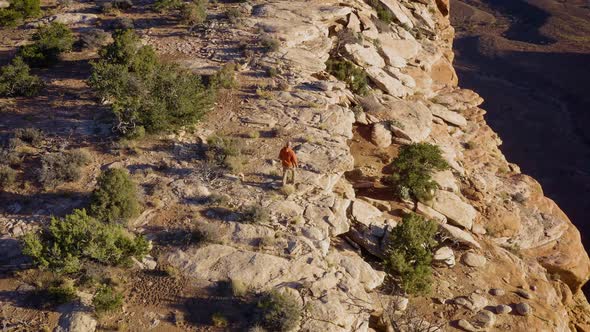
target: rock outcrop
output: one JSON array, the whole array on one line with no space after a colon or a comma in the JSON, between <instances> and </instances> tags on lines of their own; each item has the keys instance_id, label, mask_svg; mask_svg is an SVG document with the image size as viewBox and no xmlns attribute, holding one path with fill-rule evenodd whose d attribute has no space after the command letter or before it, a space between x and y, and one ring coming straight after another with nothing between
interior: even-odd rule
<instances>
[{"instance_id":1,"label":"rock outcrop","mask_svg":"<svg viewBox=\"0 0 590 332\"><path fill-rule=\"evenodd\" d=\"M214 223L218 231L216 243L188 250L178 250L168 256L168 262L188 276L211 282L236 279L243 280L255 291L289 288L306 306L308 320L303 320L299 329L306 331L373 331L372 315L383 318L385 307L379 297L390 298L376 291L387 277L377 264L369 264L362 254L384 257L387 234L402 219L386 203L358 198L343 174L354 168L354 159L347 142L353 137L353 124L370 126L370 140L383 150L395 145L426 142L439 146L451 169L433 176L439 187L431 201L406 204L401 211L411 210L439 222L442 245L437 249L434 259L438 270L434 288L440 311L449 305L459 306L468 312L452 323L466 330L492 329L500 324L517 330L566 331L572 322L567 314L571 305L560 296L565 288L577 294L590 275L590 261L581 244L579 233L557 206L544 196L539 185L505 160L498 147L502 142L484 121L481 97L475 92L457 87L457 78L452 66L453 29L448 22L449 2L445 0L380 0L381 10L387 10L393 19L392 23L379 22L374 8L359 0L278 1L256 5L244 25L257 28L280 42L279 51L266 53L256 64L262 67L282 66L289 89L273 92L272 98L252 100L248 106L252 113L242 120L243 126L288 129L297 143L295 149L304 166L299 171L297 189L279 201L248 184L229 177L216 184L230 197L239 198L238 206L259 203L273 211L269 225L239 225L231 218ZM325 63L333 54L337 44L339 55L366 72L371 90L369 97L356 96L326 70ZM529 299L519 296L516 289L529 286L537 289ZM515 289L511 292L488 294L489 287ZM252 246L257 239L273 239L269 245ZM339 40L341 31L347 31L357 37ZM550 279L549 274L557 274L562 281ZM426 320L441 320L432 313ZM301 100L313 105L301 107ZM462 264L456 264L456 257L461 257ZM513 310L519 315L505 315Z\"/></svg>"}]
</instances>

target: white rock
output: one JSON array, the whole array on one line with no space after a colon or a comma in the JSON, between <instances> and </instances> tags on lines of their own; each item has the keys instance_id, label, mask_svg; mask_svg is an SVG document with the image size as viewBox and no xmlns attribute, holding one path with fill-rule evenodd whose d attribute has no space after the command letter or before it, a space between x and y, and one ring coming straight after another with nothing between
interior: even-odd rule
<instances>
[{"instance_id":1,"label":"white rock","mask_svg":"<svg viewBox=\"0 0 590 332\"><path fill-rule=\"evenodd\" d=\"M467 124L467 120L461 114L449 110L445 107L441 105L437 104L431 104L430 109L434 116L438 117L451 124L460 127L465 127Z\"/></svg>"},{"instance_id":2,"label":"white rock","mask_svg":"<svg viewBox=\"0 0 590 332\"><path fill-rule=\"evenodd\" d=\"M371 80L381 89L385 92L393 96L397 97L401 97L409 95L410 90L403 85L401 81L393 77L380 68L375 66L365 68L366 71Z\"/></svg>"},{"instance_id":3,"label":"white rock","mask_svg":"<svg viewBox=\"0 0 590 332\"><path fill-rule=\"evenodd\" d=\"M358 65L364 68L365 67L376 66L374 67L382 68L385 66L385 62L379 54L377 50L373 45L369 44L362 45L358 44L346 44L345 47L346 51L350 54L354 62Z\"/></svg>"},{"instance_id":4,"label":"white rock","mask_svg":"<svg viewBox=\"0 0 590 332\"><path fill-rule=\"evenodd\" d=\"M460 197L450 192L441 190L436 190L432 201L429 205L435 210L441 213L447 217L450 223L464 228L470 231L477 213L475 209L469 204L462 201Z\"/></svg>"},{"instance_id":5,"label":"white rock","mask_svg":"<svg viewBox=\"0 0 590 332\"><path fill-rule=\"evenodd\" d=\"M495 306L495 308L496 314L500 315L501 314L508 314L512 312L512 308L510 306L502 304Z\"/></svg>"},{"instance_id":6,"label":"white rock","mask_svg":"<svg viewBox=\"0 0 590 332\"><path fill-rule=\"evenodd\" d=\"M361 23L358 17L355 13L351 13L349 16L348 25L347 23L347 28L354 32L361 32Z\"/></svg>"},{"instance_id":7,"label":"white rock","mask_svg":"<svg viewBox=\"0 0 590 332\"><path fill-rule=\"evenodd\" d=\"M475 332L479 330L472 325L472 324L467 321L463 319L461 319L457 321L458 328L459 327L465 331L470 332Z\"/></svg>"},{"instance_id":8,"label":"white rock","mask_svg":"<svg viewBox=\"0 0 590 332\"><path fill-rule=\"evenodd\" d=\"M402 25L407 25L410 29L415 26L410 18L412 15L407 8L401 5L398 1L394 0L380 0L380 2L386 6L394 15L397 19Z\"/></svg>"},{"instance_id":9,"label":"white rock","mask_svg":"<svg viewBox=\"0 0 590 332\"><path fill-rule=\"evenodd\" d=\"M452 267L455 265L455 256L453 250L450 248L445 246L438 249L435 253L433 257L434 261L441 261L447 265L447 266Z\"/></svg>"},{"instance_id":10,"label":"white rock","mask_svg":"<svg viewBox=\"0 0 590 332\"><path fill-rule=\"evenodd\" d=\"M474 239L472 235L465 231L457 227L447 224L440 225L442 230L446 232L448 236L449 236L454 240L464 245L474 248L480 249L481 247L479 243Z\"/></svg>"},{"instance_id":11,"label":"white rock","mask_svg":"<svg viewBox=\"0 0 590 332\"><path fill-rule=\"evenodd\" d=\"M487 259L483 256L470 252L466 252L461 258L462 262L466 265L472 267L482 267L487 263Z\"/></svg>"},{"instance_id":12,"label":"white rock","mask_svg":"<svg viewBox=\"0 0 590 332\"><path fill-rule=\"evenodd\" d=\"M459 192L459 188L456 182L455 178L453 174L450 170L446 170L444 171L440 171L433 174L432 175L432 179L439 185L442 190L451 191L457 193Z\"/></svg>"},{"instance_id":13,"label":"white rock","mask_svg":"<svg viewBox=\"0 0 590 332\"><path fill-rule=\"evenodd\" d=\"M60 318L58 327L53 331L58 332L93 332L96 330L97 322L89 313L78 311L71 311L73 312L64 313Z\"/></svg>"},{"instance_id":14,"label":"white rock","mask_svg":"<svg viewBox=\"0 0 590 332\"><path fill-rule=\"evenodd\" d=\"M387 125L382 122L377 123L373 124L371 134L371 140L376 146L384 148L389 147L392 143L392 134Z\"/></svg>"},{"instance_id":15,"label":"white rock","mask_svg":"<svg viewBox=\"0 0 590 332\"><path fill-rule=\"evenodd\" d=\"M421 45L417 41L413 40L405 40L395 39L390 36L392 35L385 35L381 34L379 39L381 42L381 48L386 59L392 66L397 67L392 64L397 61L396 58L401 58L406 61L417 56L421 49Z\"/></svg>"},{"instance_id":16,"label":"white rock","mask_svg":"<svg viewBox=\"0 0 590 332\"><path fill-rule=\"evenodd\" d=\"M447 222L447 217L428 206L420 202L417 202L416 207L416 212L417 212L424 215L425 216L430 219L434 219L436 221L441 224L446 224Z\"/></svg>"},{"instance_id":17,"label":"white rock","mask_svg":"<svg viewBox=\"0 0 590 332\"><path fill-rule=\"evenodd\" d=\"M367 226L368 228L371 224L376 218L381 216L382 212L378 209L372 205L362 200L357 199L353 201L352 206L352 215L355 219L357 221Z\"/></svg>"}]
</instances>

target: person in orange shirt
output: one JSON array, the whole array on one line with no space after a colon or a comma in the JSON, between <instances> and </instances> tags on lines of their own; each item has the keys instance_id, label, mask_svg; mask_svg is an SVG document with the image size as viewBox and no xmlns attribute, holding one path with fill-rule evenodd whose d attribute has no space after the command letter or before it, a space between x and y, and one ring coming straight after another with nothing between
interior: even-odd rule
<instances>
[{"instance_id":1,"label":"person in orange shirt","mask_svg":"<svg viewBox=\"0 0 590 332\"><path fill-rule=\"evenodd\" d=\"M298 168L298 162L297 157L295 153L291 147L291 142L287 141L284 147L280 150L279 157L281 161L283 168L283 178L282 182L284 187L288 182L288 174L291 173L292 184L295 184L295 169Z\"/></svg>"}]
</instances>

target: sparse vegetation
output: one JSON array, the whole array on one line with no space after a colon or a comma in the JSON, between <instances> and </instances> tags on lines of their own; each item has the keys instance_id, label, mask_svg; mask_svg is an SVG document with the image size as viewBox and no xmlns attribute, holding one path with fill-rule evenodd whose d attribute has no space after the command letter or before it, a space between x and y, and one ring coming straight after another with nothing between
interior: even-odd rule
<instances>
[{"instance_id":1,"label":"sparse vegetation","mask_svg":"<svg viewBox=\"0 0 590 332\"><path fill-rule=\"evenodd\" d=\"M278 51L280 47L280 43L279 40L268 35L264 35L260 40L262 47L265 52L274 52Z\"/></svg>"},{"instance_id":2,"label":"sparse vegetation","mask_svg":"<svg viewBox=\"0 0 590 332\"><path fill-rule=\"evenodd\" d=\"M80 271L86 260L107 265L115 265L128 264L133 256L141 259L148 252L149 243L142 237L133 237L119 225L103 223L90 216L83 210L76 210L63 218L52 218L50 225L39 233L29 233L23 237L23 253L31 257L38 266L60 273L74 273Z\"/></svg>"},{"instance_id":3,"label":"sparse vegetation","mask_svg":"<svg viewBox=\"0 0 590 332\"><path fill-rule=\"evenodd\" d=\"M80 37L80 43L84 48L91 49L97 49L106 45L110 37L108 33L103 30L97 29L93 29L89 31L84 33Z\"/></svg>"},{"instance_id":4,"label":"sparse vegetation","mask_svg":"<svg viewBox=\"0 0 590 332\"><path fill-rule=\"evenodd\" d=\"M384 5L378 0L368 0L368 4L375 9L376 13L377 12L378 19L385 23L390 23L392 22L394 18L392 12Z\"/></svg>"},{"instance_id":5,"label":"sparse vegetation","mask_svg":"<svg viewBox=\"0 0 590 332\"><path fill-rule=\"evenodd\" d=\"M212 85L217 87L229 89L235 87L236 83L237 83L235 78L236 72L236 64L232 62L224 64L216 74L212 78Z\"/></svg>"},{"instance_id":6,"label":"sparse vegetation","mask_svg":"<svg viewBox=\"0 0 590 332\"><path fill-rule=\"evenodd\" d=\"M434 239L437 229L437 224L414 213L411 213L404 216L401 224L391 230L387 246L386 257L383 263L385 268L393 277L401 289L406 292L412 294L426 294L430 291L431 281L431 272L432 248L437 244Z\"/></svg>"},{"instance_id":7,"label":"sparse vegetation","mask_svg":"<svg viewBox=\"0 0 590 332\"><path fill-rule=\"evenodd\" d=\"M29 66L25 63L21 57L15 57L11 63L0 68L0 97L7 97L24 96L29 97L37 95L44 85L41 79L37 76L31 74Z\"/></svg>"},{"instance_id":8,"label":"sparse vegetation","mask_svg":"<svg viewBox=\"0 0 590 332\"><path fill-rule=\"evenodd\" d=\"M181 8L183 4L181 0L156 0L152 6L153 10L160 13L165 13L171 10L175 9L179 9Z\"/></svg>"},{"instance_id":9,"label":"sparse vegetation","mask_svg":"<svg viewBox=\"0 0 590 332\"><path fill-rule=\"evenodd\" d=\"M289 331L295 328L299 323L302 313L302 309L299 303L292 297L275 291L273 291L263 294L257 305L258 308L257 323L270 331Z\"/></svg>"},{"instance_id":10,"label":"sparse vegetation","mask_svg":"<svg viewBox=\"0 0 590 332\"><path fill-rule=\"evenodd\" d=\"M112 223L124 223L131 218L135 217L139 214L140 206L137 195L137 189L135 184L125 170L114 168L105 171L99 176L96 189L92 195L92 201L90 207L90 213L101 221Z\"/></svg>"},{"instance_id":11,"label":"sparse vegetation","mask_svg":"<svg viewBox=\"0 0 590 332\"><path fill-rule=\"evenodd\" d=\"M106 285L101 285L98 289L92 301L95 311L99 314L114 312L118 311L122 308L123 304L123 295L115 290L112 286Z\"/></svg>"},{"instance_id":12,"label":"sparse vegetation","mask_svg":"<svg viewBox=\"0 0 590 332\"><path fill-rule=\"evenodd\" d=\"M348 88L353 92L360 95L365 95L368 91L368 86L367 75L363 69L344 59L337 59L331 58L326 63L328 72L340 80L347 83Z\"/></svg>"},{"instance_id":13,"label":"sparse vegetation","mask_svg":"<svg viewBox=\"0 0 590 332\"><path fill-rule=\"evenodd\" d=\"M9 166L7 165L0 165L0 189L7 189L13 186L16 180L16 178L17 172Z\"/></svg>"},{"instance_id":14,"label":"sparse vegetation","mask_svg":"<svg viewBox=\"0 0 590 332\"><path fill-rule=\"evenodd\" d=\"M34 17L38 16L41 12L40 5L40 0L11 0L9 8L0 8L0 26L14 26L19 24L25 19Z\"/></svg>"},{"instance_id":15,"label":"sparse vegetation","mask_svg":"<svg viewBox=\"0 0 590 332\"><path fill-rule=\"evenodd\" d=\"M236 297L244 297L248 292L248 287L246 283L241 280L237 279L231 279L230 283L232 295Z\"/></svg>"},{"instance_id":16,"label":"sparse vegetation","mask_svg":"<svg viewBox=\"0 0 590 332\"><path fill-rule=\"evenodd\" d=\"M208 138L208 150L206 154L208 161L228 169L234 173L240 172L247 161L243 156L243 148L241 142L236 139L214 135Z\"/></svg>"},{"instance_id":17,"label":"sparse vegetation","mask_svg":"<svg viewBox=\"0 0 590 332\"><path fill-rule=\"evenodd\" d=\"M93 70L89 83L103 100L108 100L112 102L111 108L117 119L117 128L123 135L133 133L137 127L143 127L147 133L156 133L195 123L210 109L215 95L215 89L206 87L202 82L201 77L181 69L176 65L159 62L153 49L149 46L143 46L135 33L129 29L116 34L113 43L101 50L101 60L93 64Z\"/></svg>"},{"instance_id":18,"label":"sparse vegetation","mask_svg":"<svg viewBox=\"0 0 590 332\"><path fill-rule=\"evenodd\" d=\"M226 16L230 22L230 23L234 24L238 24L241 22L242 12L237 8L229 8L225 13Z\"/></svg>"},{"instance_id":19,"label":"sparse vegetation","mask_svg":"<svg viewBox=\"0 0 590 332\"><path fill-rule=\"evenodd\" d=\"M248 223L264 223L269 221L270 217L269 211L265 208L259 205L251 205L253 206L246 207L242 213L242 217L241 221Z\"/></svg>"},{"instance_id":20,"label":"sparse vegetation","mask_svg":"<svg viewBox=\"0 0 590 332\"><path fill-rule=\"evenodd\" d=\"M57 305L67 303L72 301L77 298L76 291L73 280L65 279L61 280L54 281L54 283L48 286L46 290L44 295L46 296L48 301L52 303Z\"/></svg>"},{"instance_id":21,"label":"sparse vegetation","mask_svg":"<svg viewBox=\"0 0 590 332\"><path fill-rule=\"evenodd\" d=\"M405 190L410 196L421 201L429 201L432 197L432 191L437 188L437 184L430 178L433 172L447 169L448 165L441 155L441 151L437 146L427 143L413 143L415 144L406 145L402 147L399 154L392 164L394 171L392 177L392 181L397 192L402 198Z\"/></svg>"},{"instance_id":22,"label":"sparse vegetation","mask_svg":"<svg viewBox=\"0 0 590 332\"><path fill-rule=\"evenodd\" d=\"M45 67L56 63L59 59L60 54L71 50L75 40L71 30L65 25L61 23L53 22L40 28L32 37L33 43L21 47L18 51L17 55L23 58L25 62L34 67Z\"/></svg>"},{"instance_id":23,"label":"sparse vegetation","mask_svg":"<svg viewBox=\"0 0 590 332\"><path fill-rule=\"evenodd\" d=\"M192 2L186 3L181 6L180 11L180 17L182 22L187 25L192 26L196 25L201 24L206 21L207 15L207 0L193 0Z\"/></svg>"},{"instance_id":24,"label":"sparse vegetation","mask_svg":"<svg viewBox=\"0 0 590 332\"><path fill-rule=\"evenodd\" d=\"M67 182L71 182L79 180L81 176L81 168L89 163L90 160L88 155L84 152L80 150L71 150L73 151L68 151L44 154L41 158L41 167L38 171L38 177L41 184L46 188L52 188Z\"/></svg>"},{"instance_id":25,"label":"sparse vegetation","mask_svg":"<svg viewBox=\"0 0 590 332\"><path fill-rule=\"evenodd\" d=\"M217 312L218 313L214 313L211 318L213 326L218 327L227 327L229 323L227 318L221 313Z\"/></svg>"},{"instance_id":26,"label":"sparse vegetation","mask_svg":"<svg viewBox=\"0 0 590 332\"><path fill-rule=\"evenodd\" d=\"M34 147L39 147L42 143L45 137L44 132L36 128L19 128L14 131L14 136L20 140Z\"/></svg>"}]
</instances>

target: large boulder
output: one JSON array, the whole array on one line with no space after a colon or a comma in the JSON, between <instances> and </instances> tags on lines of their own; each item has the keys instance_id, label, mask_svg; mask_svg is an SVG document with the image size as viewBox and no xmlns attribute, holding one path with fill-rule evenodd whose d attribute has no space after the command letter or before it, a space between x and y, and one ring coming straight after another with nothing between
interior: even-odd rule
<instances>
[{"instance_id":1,"label":"large boulder","mask_svg":"<svg viewBox=\"0 0 590 332\"><path fill-rule=\"evenodd\" d=\"M477 241L471 234L457 227L447 224L443 224L439 226L443 233L447 236L454 241L458 243L469 247L474 248L480 249L481 245Z\"/></svg>"},{"instance_id":2,"label":"large boulder","mask_svg":"<svg viewBox=\"0 0 590 332\"><path fill-rule=\"evenodd\" d=\"M389 147L392 143L392 134L388 127L386 123L381 122L373 124L371 134L371 140L376 146L384 148Z\"/></svg>"},{"instance_id":3,"label":"large boulder","mask_svg":"<svg viewBox=\"0 0 590 332\"><path fill-rule=\"evenodd\" d=\"M406 62L411 59L417 56L421 49L421 45L415 40L411 39L403 40L405 39L395 39L389 34L380 34L381 48L386 60L391 63L397 62L397 58L404 59Z\"/></svg>"},{"instance_id":4,"label":"large boulder","mask_svg":"<svg viewBox=\"0 0 590 332\"><path fill-rule=\"evenodd\" d=\"M358 44L345 44L345 49L349 54L352 58L354 62L358 65L362 67L368 67L373 66L381 68L385 66L385 62L376 49L373 45L369 44L362 45Z\"/></svg>"},{"instance_id":5,"label":"large boulder","mask_svg":"<svg viewBox=\"0 0 590 332\"><path fill-rule=\"evenodd\" d=\"M393 96L398 97L403 97L408 95L410 91L401 81L395 78L389 74L379 67L376 66L366 67L365 70L370 79L381 89L385 92Z\"/></svg>"},{"instance_id":6,"label":"large boulder","mask_svg":"<svg viewBox=\"0 0 590 332\"><path fill-rule=\"evenodd\" d=\"M429 204L435 210L446 216L450 223L464 228L468 230L472 228L474 220L477 214L476 210L469 204L462 201L460 197L453 193L442 190L436 190L433 199Z\"/></svg>"},{"instance_id":7,"label":"large boulder","mask_svg":"<svg viewBox=\"0 0 590 332\"><path fill-rule=\"evenodd\" d=\"M390 127L394 135L397 137L415 142L420 142L425 140L430 134L432 130L432 115L428 108L422 103L418 101L394 100L384 102L383 107L368 110L367 114L373 116L382 121L390 121Z\"/></svg>"},{"instance_id":8,"label":"large boulder","mask_svg":"<svg viewBox=\"0 0 590 332\"><path fill-rule=\"evenodd\" d=\"M81 311L74 311L63 313L59 320L59 325L55 328L54 332L93 332L96 330L97 322L90 313Z\"/></svg>"}]
</instances>

